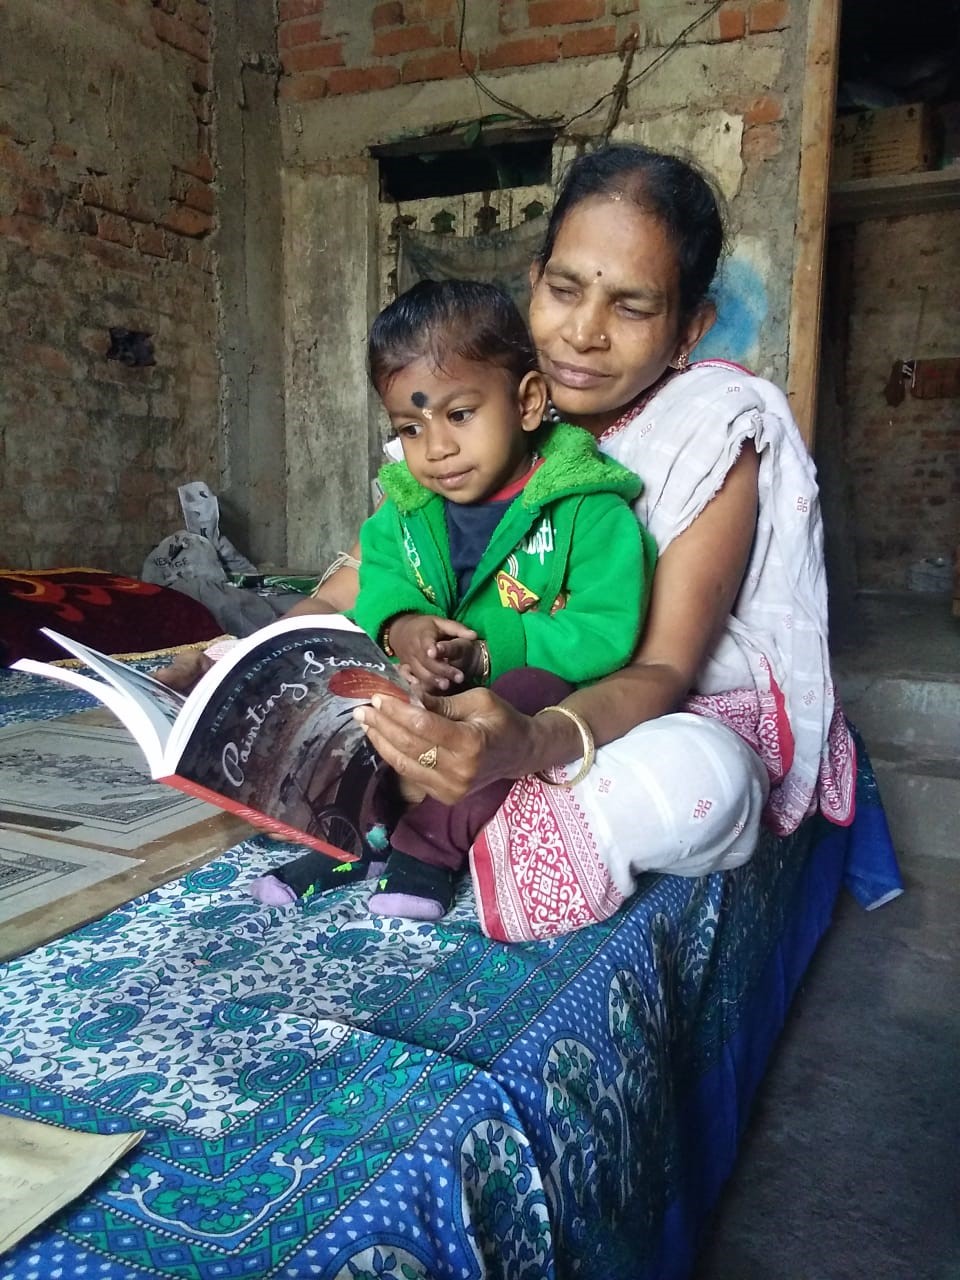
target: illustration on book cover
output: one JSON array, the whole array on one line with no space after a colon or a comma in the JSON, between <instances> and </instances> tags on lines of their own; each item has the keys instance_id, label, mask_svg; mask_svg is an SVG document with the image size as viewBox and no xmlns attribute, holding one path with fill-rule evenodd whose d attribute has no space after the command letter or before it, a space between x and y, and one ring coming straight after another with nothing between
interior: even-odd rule
<instances>
[{"instance_id":1,"label":"illustration on book cover","mask_svg":"<svg viewBox=\"0 0 960 1280\"><path fill-rule=\"evenodd\" d=\"M351 856L363 853L363 836L374 823L373 801L382 764L351 713L377 693L406 698L388 661L359 658L356 633L331 631L323 636L323 651L304 646L303 636L292 635L274 644L262 659L240 667L217 688L192 732L176 773L243 806L267 813Z\"/></svg>"}]
</instances>

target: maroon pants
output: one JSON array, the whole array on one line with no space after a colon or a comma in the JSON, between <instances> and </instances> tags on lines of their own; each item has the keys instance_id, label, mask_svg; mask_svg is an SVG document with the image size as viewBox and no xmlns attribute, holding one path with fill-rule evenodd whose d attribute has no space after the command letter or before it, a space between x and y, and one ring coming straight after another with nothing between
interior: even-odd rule
<instances>
[{"instance_id":1,"label":"maroon pants","mask_svg":"<svg viewBox=\"0 0 960 1280\"><path fill-rule=\"evenodd\" d=\"M512 778L491 782L454 805L446 805L428 796L421 803L406 810L390 835L391 846L423 862L459 872L466 866L468 852L477 835L502 805L513 784ZM491 689L517 710L529 716L560 701L571 693L575 687L552 673L536 668L521 668L505 674L492 683Z\"/></svg>"}]
</instances>

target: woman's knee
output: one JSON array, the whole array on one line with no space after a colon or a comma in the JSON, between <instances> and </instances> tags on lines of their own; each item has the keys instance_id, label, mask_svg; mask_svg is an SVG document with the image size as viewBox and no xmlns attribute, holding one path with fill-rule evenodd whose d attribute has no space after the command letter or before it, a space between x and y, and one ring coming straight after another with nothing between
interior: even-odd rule
<instances>
[{"instance_id":1,"label":"woman's knee","mask_svg":"<svg viewBox=\"0 0 960 1280\"><path fill-rule=\"evenodd\" d=\"M769 788L766 772L757 754L733 731L716 722L690 716L679 741L675 777L678 788L675 815L680 856L672 871L682 875L699 875L740 865L751 857L758 839L762 814Z\"/></svg>"},{"instance_id":2,"label":"woman's knee","mask_svg":"<svg viewBox=\"0 0 960 1280\"><path fill-rule=\"evenodd\" d=\"M698 875L738 865L749 858L755 846L768 787L766 775L759 758L737 735L719 723L683 713L644 724L614 746L610 772L618 776L615 799L610 793L596 798L612 821L616 840L630 850L629 866L633 875L649 870L685 875ZM601 776L604 772L606 747L598 763ZM629 791L622 784L629 778Z\"/></svg>"}]
</instances>

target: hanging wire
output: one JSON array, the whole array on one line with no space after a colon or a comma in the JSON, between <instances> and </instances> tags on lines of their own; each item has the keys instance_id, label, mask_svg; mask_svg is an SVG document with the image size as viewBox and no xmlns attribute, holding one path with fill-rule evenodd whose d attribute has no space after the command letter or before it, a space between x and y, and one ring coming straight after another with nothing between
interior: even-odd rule
<instances>
[{"instance_id":1,"label":"hanging wire","mask_svg":"<svg viewBox=\"0 0 960 1280\"><path fill-rule=\"evenodd\" d=\"M623 70L611 94L611 104L606 123L600 135L600 142L605 145L609 140L627 100L627 88L634 58L637 52L640 34L635 30L621 46L621 56L623 60Z\"/></svg>"},{"instance_id":2,"label":"hanging wire","mask_svg":"<svg viewBox=\"0 0 960 1280\"><path fill-rule=\"evenodd\" d=\"M565 133L574 122L592 114L608 100L612 100L610 113L602 135L604 141L608 140L625 103L627 90L644 78L683 43L689 34L712 17L725 1L714 0L706 11L687 24L669 44L635 75L629 74L638 46L638 38L636 34L628 38L621 47L621 55L624 60L624 69L614 86L603 94L588 107L557 124L556 119L533 114L518 104L498 96L468 65L464 56L464 42L468 0L458 0L459 22L457 53L461 67L479 90L499 106L518 117L539 125L557 126L559 135Z\"/></svg>"},{"instance_id":3,"label":"hanging wire","mask_svg":"<svg viewBox=\"0 0 960 1280\"><path fill-rule=\"evenodd\" d=\"M479 90L499 106L535 124L545 123L544 119L529 112L524 108L500 97L489 88L466 62L463 48L465 31L467 0L458 0L458 5L460 16L457 50L458 58L460 65Z\"/></svg>"},{"instance_id":4,"label":"hanging wire","mask_svg":"<svg viewBox=\"0 0 960 1280\"><path fill-rule=\"evenodd\" d=\"M725 0L714 0L708 10L688 24L665 48L634 76L628 78L623 86L624 95L627 89L645 77L662 61L678 48L692 31L711 17L723 4ZM577 120L591 114L609 98L618 92L621 86L617 85L597 99L592 105L570 117L566 121L564 127L568 127Z\"/></svg>"}]
</instances>

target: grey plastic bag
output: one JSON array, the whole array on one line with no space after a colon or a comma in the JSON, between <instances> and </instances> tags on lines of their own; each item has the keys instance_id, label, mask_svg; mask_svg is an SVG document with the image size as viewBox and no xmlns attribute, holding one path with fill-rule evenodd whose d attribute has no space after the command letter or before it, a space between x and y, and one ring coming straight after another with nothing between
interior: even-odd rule
<instances>
[{"instance_id":1,"label":"grey plastic bag","mask_svg":"<svg viewBox=\"0 0 960 1280\"><path fill-rule=\"evenodd\" d=\"M146 556L140 576L143 581L175 589L196 599L208 609L225 632L238 636L245 636L276 619L278 612L267 599L253 591L235 586L229 582L217 548L210 539L197 533L182 530L167 537Z\"/></svg>"},{"instance_id":2,"label":"grey plastic bag","mask_svg":"<svg viewBox=\"0 0 960 1280\"><path fill-rule=\"evenodd\" d=\"M219 529L219 501L204 481L194 481L177 487L186 530L191 533L198 534L208 539L214 547L220 560L230 573L257 573L257 567L238 550Z\"/></svg>"}]
</instances>

